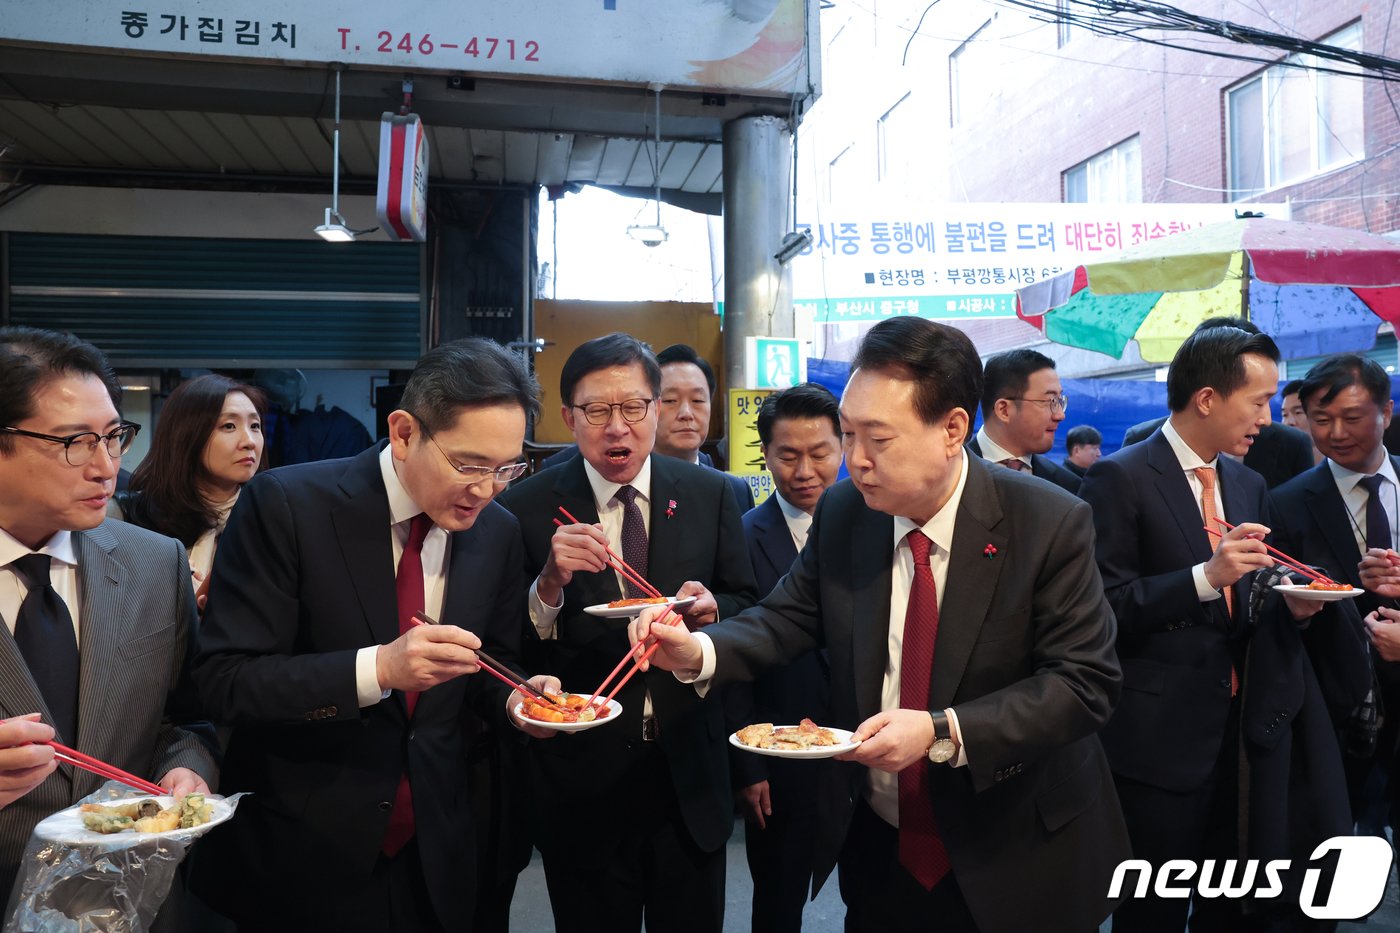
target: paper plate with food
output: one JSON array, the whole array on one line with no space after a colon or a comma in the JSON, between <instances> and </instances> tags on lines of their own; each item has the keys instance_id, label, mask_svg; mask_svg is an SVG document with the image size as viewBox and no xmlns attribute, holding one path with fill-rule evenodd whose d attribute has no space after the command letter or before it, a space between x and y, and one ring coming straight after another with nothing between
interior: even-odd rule
<instances>
[{"instance_id":1,"label":"paper plate with food","mask_svg":"<svg viewBox=\"0 0 1400 933\"><path fill-rule=\"evenodd\" d=\"M696 600L695 596L681 597L654 597L622 599L586 607L584 611L593 615L608 618L626 618L639 615L643 609L653 606L668 606L672 608L687 606Z\"/></svg>"},{"instance_id":2,"label":"paper plate with food","mask_svg":"<svg viewBox=\"0 0 1400 933\"><path fill-rule=\"evenodd\" d=\"M1274 586L1274 590L1291 595L1297 598L1314 601L1329 602L1357 597L1365 591L1345 583L1324 583L1320 581L1313 581L1307 584L1281 583Z\"/></svg>"},{"instance_id":3,"label":"paper plate with food","mask_svg":"<svg viewBox=\"0 0 1400 933\"><path fill-rule=\"evenodd\" d=\"M576 732L588 730L613 721L620 717L623 707L615 700L590 703L593 695L546 693L547 703L532 698L516 705L514 712L517 717L539 727L560 732Z\"/></svg>"},{"instance_id":4,"label":"paper plate with food","mask_svg":"<svg viewBox=\"0 0 1400 933\"><path fill-rule=\"evenodd\" d=\"M771 723L760 723L747 726L730 735L730 744L745 751L775 757L809 759L829 758L852 751L861 744L852 740L852 733L845 730L818 726L809 719L803 719L800 724L792 726L776 726Z\"/></svg>"},{"instance_id":5,"label":"paper plate with food","mask_svg":"<svg viewBox=\"0 0 1400 933\"><path fill-rule=\"evenodd\" d=\"M56 812L40 822L33 831L39 838L71 846L100 846L120 848L164 838L186 838L201 835L232 817L236 801L195 793L177 799L171 796L143 797L111 801L105 804L84 803Z\"/></svg>"}]
</instances>

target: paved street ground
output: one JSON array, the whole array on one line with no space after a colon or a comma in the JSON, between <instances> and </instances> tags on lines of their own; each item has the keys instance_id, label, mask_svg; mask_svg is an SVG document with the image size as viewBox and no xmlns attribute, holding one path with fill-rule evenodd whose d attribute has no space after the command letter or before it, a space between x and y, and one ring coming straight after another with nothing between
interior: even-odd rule
<instances>
[{"instance_id":1,"label":"paved street ground","mask_svg":"<svg viewBox=\"0 0 1400 933\"><path fill-rule=\"evenodd\" d=\"M520 877L513 905L511 930L515 933L554 933L555 928L549 906L541 861L537 852L530 865ZM752 887L744 854L743 823L738 821L727 848L728 857L725 926L724 933L746 933L749 929L749 909ZM818 898L809 903L804 913L803 933L838 933L842 931L845 911L833 876L823 888ZM1400 891L1397 887L1397 870L1393 866L1382 906L1364 922L1339 924L1341 933L1400 933ZM1108 933L1110 924L1104 923L1100 933Z\"/></svg>"}]
</instances>

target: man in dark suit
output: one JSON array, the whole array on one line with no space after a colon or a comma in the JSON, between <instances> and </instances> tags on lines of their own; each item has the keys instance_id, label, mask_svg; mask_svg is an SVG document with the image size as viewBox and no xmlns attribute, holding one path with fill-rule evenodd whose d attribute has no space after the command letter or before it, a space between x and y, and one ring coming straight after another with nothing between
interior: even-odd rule
<instances>
[{"instance_id":1,"label":"man in dark suit","mask_svg":"<svg viewBox=\"0 0 1400 933\"><path fill-rule=\"evenodd\" d=\"M702 687L749 679L814 648L825 647L831 663L832 725L853 730L862 743L822 788L824 821L815 861L821 882L840 853L841 887L850 931L1081 931L1095 928L1112 907L1106 896L1114 868L1130 850L1097 731L1113 709L1121 679L1113 648L1115 628L1093 559L1089 508L1062 490L964 453L972 411L981 396L981 367L976 350L963 332L925 319L902 316L877 323L862 341L840 406L848 480L831 488L818 505L808 543L791 571L759 606L697 634L655 625L650 610L633 626L634 641L653 636L662 645L652 660Z\"/></svg>"},{"instance_id":2,"label":"man in dark suit","mask_svg":"<svg viewBox=\"0 0 1400 933\"><path fill-rule=\"evenodd\" d=\"M1381 440L1392 415L1389 375L1375 362L1356 354L1336 354L1314 366L1305 380L1290 386L1304 408L1303 422L1311 431L1314 444L1327 458L1324 462L1272 491L1276 545L1287 553L1356 588L1367 586L1360 569L1363 557L1395 550L1400 518L1396 496L1400 488L1400 461L1388 455ZM1366 792L1374 764L1389 773L1396 732L1396 716L1390 711L1400 711L1400 672L1380 654L1381 642L1373 659L1377 669L1385 722L1378 739L1369 729L1375 723L1351 721L1348 709L1339 710L1353 817L1363 821L1372 802ZM1360 614L1353 617L1360 632L1360 617L1394 604L1370 588L1344 609L1355 608ZM1378 627L1378 636L1390 634ZM1384 750L1377 761L1376 749Z\"/></svg>"},{"instance_id":3,"label":"man in dark suit","mask_svg":"<svg viewBox=\"0 0 1400 933\"><path fill-rule=\"evenodd\" d=\"M1080 478L1043 455L1053 447L1055 432L1065 417L1067 402L1052 359L1033 350L1021 349L994 355L986 361L981 405L983 424L968 446L973 453L987 460L1052 482L1071 493L1078 493Z\"/></svg>"},{"instance_id":4,"label":"man in dark suit","mask_svg":"<svg viewBox=\"0 0 1400 933\"><path fill-rule=\"evenodd\" d=\"M580 455L514 486L501 499L519 520L524 537L530 620L553 669L573 691L592 691L627 653L626 620L590 615L585 607L642 594L605 564L609 547L663 594L696 599L678 610L688 626L706 625L753 604L756 594L738 510L729 487L717 473L670 457L652 456L662 378L651 350L629 335L616 333L585 342L572 352L561 373L562 414L578 442ZM644 921L651 930L716 932L723 926L725 843L733 828L723 712L718 700L705 701L669 676L633 676L616 696L623 709L619 722L537 747L529 769L541 856L559 931L638 931ZM559 512L561 506L579 521L576 525Z\"/></svg>"},{"instance_id":5,"label":"man in dark suit","mask_svg":"<svg viewBox=\"0 0 1400 933\"><path fill-rule=\"evenodd\" d=\"M756 420L764 460L774 480L775 491L765 502L743 516L744 529L760 597L769 593L790 569L807 540L817 502L838 477L842 459L838 400L825 387L810 382L767 396ZM755 933L793 933L801 929L803 909L811 887L814 854L823 817L818 790L829 762L791 762L730 749L730 763L740 809L746 820L745 846L753 883L751 930ZM754 723L796 724L805 718L824 723L829 705L830 677L824 652L813 649L751 683L734 683L722 691L730 732Z\"/></svg>"},{"instance_id":6,"label":"man in dark suit","mask_svg":"<svg viewBox=\"0 0 1400 933\"><path fill-rule=\"evenodd\" d=\"M471 930L476 888L474 835L483 816L469 811L467 720L472 712L488 723L509 729L511 690L478 671L476 650L484 645L505 664L517 653L524 596L520 534L514 518L491 499L525 468L520 459L527 419L537 411L536 386L518 357L483 339L442 344L424 355L408 380L399 409L388 415L389 441L353 458L292 466L264 473L246 486L222 537L202 629L195 679L213 717L232 728L224 771L228 789L251 792L235 820L210 835L195 864L195 888L245 929L417 931ZM415 610L442 621L441 625L415 625Z\"/></svg>"},{"instance_id":7,"label":"man in dark suit","mask_svg":"<svg viewBox=\"0 0 1400 933\"><path fill-rule=\"evenodd\" d=\"M1062 465L1081 480L1088 470L1101 456L1102 434L1091 425L1078 425L1068 431L1066 437L1067 455Z\"/></svg>"},{"instance_id":8,"label":"man in dark suit","mask_svg":"<svg viewBox=\"0 0 1400 933\"><path fill-rule=\"evenodd\" d=\"M710 428L712 404L717 381L712 366L689 345L675 343L655 355L661 370L661 394L657 404L657 435L653 453L673 457L711 469L716 469L711 457L700 448L706 439ZM720 471L729 484L741 513L754 508L753 490L743 478ZM573 444L553 454L542 463L545 468L562 464L577 454L578 446Z\"/></svg>"},{"instance_id":9,"label":"man in dark suit","mask_svg":"<svg viewBox=\"0 0 1400 933\"><path fill-rule=\"evenodd\" d=\"M196 615L186 551L177 541L104 517L120 462L138 428L120 418L121 388L105 357L95 347L68 334L19 327L0 329L0 621L0 775L0 890L10 891L32 829L41 819L95 791L104 779L55 760L53 748L35 743L54 739L130 772L155 780L173 794L208 791L217 774L212 754L194 733L181 726L194 710L180 701Z\"/></svg>"},{"instance_id":10,"label":"man in dark suit","mask_svg":"<svg viewBox=\"0 0 1400 933\"><path fill-rule=\"evenodd\" d=\"M1119 625L1117 646L1124 673L1123 701L1102 733L1137 858L1158 866L1171 859L1308 858L1313 844L1348 831L1350 823L1334 729L1297 629L1322 604L1270 594L1257 609L1250 598L1253 575L1274 565L1261 538L1270 531L1264 481L1223 454L1243 454L1269 419L1269 403L1277 388L1277 348L1269 337L1230 326L1199 329L1182 344L1170 367L1167 386L1172 416L1152 438L1100 460L1087 474L1081 495L1093 507L1099 568ZM1191 905L1193 929L1239 929L1241 901L1227 898L1166 898L1151 896L1126 900L1114 916L1114 930L1182 930ZM1347 635L1327 617L1312 623L1329 636ZM1353 656L1364 679L1364 656ZM1216 519L1235 523L1228 532Z\"/></svg>"}]
</instances>

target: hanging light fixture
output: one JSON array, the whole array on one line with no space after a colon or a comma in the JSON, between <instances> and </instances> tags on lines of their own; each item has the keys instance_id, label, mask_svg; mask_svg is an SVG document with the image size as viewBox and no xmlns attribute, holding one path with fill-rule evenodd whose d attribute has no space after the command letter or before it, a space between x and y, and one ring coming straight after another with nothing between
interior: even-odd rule
<instances>
[{"instance_id":1,"label":"hanging light fixture","mask_svg":"<svg viewBox=\"0 0 1400 933\"><path fill-rule=\"evenodd\" d=\"M660 156L659 151L661 143L660 118L661 114L660 98L664 85L656 82L648 86L655 94L655 146L653 164L655 188L656 222L653 226L633 224L627 228L627 235L649 247L655 247L668 240L668 234L661 222L660 173Z\"/></svg>"},{"instance_id":2,"label":"hanging light fixture","mask_svg":"<svg viewBox=\"0 0 1400 933\"><path fill-rule=\"evenodd\" d=\"M339 150L341 94L341 75L342 67L338 62L332 65L335 72L335 119L333 135L333 174L332 205L325 210L324 223L314 228L314 232L329 242L348 242L354 240L356 233L347 226L338 206L339 182Z\"/></svg>"}]
</instances>

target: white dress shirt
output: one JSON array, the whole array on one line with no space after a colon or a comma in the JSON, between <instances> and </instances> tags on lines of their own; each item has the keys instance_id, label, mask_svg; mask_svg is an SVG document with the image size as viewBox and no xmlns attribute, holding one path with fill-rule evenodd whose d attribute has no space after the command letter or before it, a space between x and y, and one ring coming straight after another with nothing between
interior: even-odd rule
<instances>
[{"instance_id":1,"label":"white dress shirt","mask_svg":"<svg viewBox=\"0 0 1400 933\"><path fill-rule=\"evenodd\" d=\"M389 507L391 523L389 530L391 536L394 576L408 540L411 519L424 511L413 500L400 481L393 466L392 445L384 447L379 459ZM434 525L425 538L421 553L424 582L424 612L440 620L450 553L450 537L442 527ZM382 688L377 679L376 657L380 646L372 645L358 650L356 658L356 683L360 708L373 705L387 697L390 691Z\"/></svg>"},{"instance_id":2,"label":"white dress shirt","mask_svg":"<svg viewBox=\"0 0 1400 933\"><path fill-rule=\"evenodd\" d=\"M976 437L983 459L996 463L1009 459L1016 459L1025 464L1028 473L1032 466L1031 458L1027 456L1020 456L1012 454L989 437L985 430L985 425L978 430Z\"/></svg>"},{"instance_id":3,"label":"white dress shirt","mask_svg":"<svg viewBox=\"0 0 1400 933\"><path fill-rule=\"evenodd\" d=\"M941 611L946 589L947 573L958 507L965 487L968 469L967 454L963 451L959 477L951 496L941 509L924 525L918 526L911 519L895 516L893 529L894 543L885 670L881 690L881 711L900 709L900 668L905 617L914 577L913 556L906 538L910 531L919 528L931 540L930 565L936 588L937 603ZM872 809L892 826L898 828L898 775L874 769L868 769L868 797ZM712 640L704 631L695 633L702 650L702 665L700 671L676 672L677 678L705 690L715 671L716 659ZM956 768L967 765L967 756L955 710L945 709L958 747L957 757L950 764Z\"/></svg>"},{"instance_id":4,"label":"white dress shirt","mask_svg":"<svg viewBox=\"0 0 1400 933\"><path fill-rule=\"evenodd\" d=\"M1162 426L1161 430L1171 447L1185 475L1204 528L1205 518L1201 503L1204 486L1195 472L1196 468L1209 466L1216 470L1216 483L1214 487L1215 513L1217 517L1229 521L1230 517L1224 511L1220 492L1219 457L1208 463L1200 458L1177 432L1169 418ZM1222 593L1214 589L1206 579L1204 562L1193 566L1192 573L1198 598L1202 603L1221 598Z\"/></svg>"},{"instance_id":5,"label":"white dress shirt","mask_svg":"<svg viewBox=\"0 0 1400 933\"><path fill-rule=\"evenodd\" d=\"M68 609L74 628L75 639L81 644L80 621L81 604L77 572L78 559L71 533L65 530L57 532L37 551L33 551L4 530L0 528L0 615L13 636L18 612L29 590L23 579L10 564L15 560L32 553L48 554L51 558L50 573L51 584Z\"/></svg>"},{"instance_id":6,"label":"white dress shirt","mask_svg":"<svg viewBox=\"0 0 1400 933\"><path fill-rule=\"evenodd\" d=\"M1335 483L1349 514L1352 531L1360 553L1364 555L1367 550L1366 509L1370 494L1367 489L1359 485L1361 480L1370 474L1349 470L1328 459L1327 463ZM1379 498L1389 521L1392 539L1388 546L1393 547L1396 540L1395 536L1400 527L1397 523L1397 507L1400 503L1400 483L1389 456L1385 456L1376 474L1387 480L1378 490Z\"/></svg>"},{"instance_id":7,"label":"white dress shirt","mask_svg":"<svg viewBox=\"0 0 1400 933\"><path fill-rule=\"evenodd\" d=\"M812 523L812 515L788 502L779 492L775 491L773 495L776 499L784 518L796 550L799 554L804 549Z\"/></svg>"}]
</instances>

